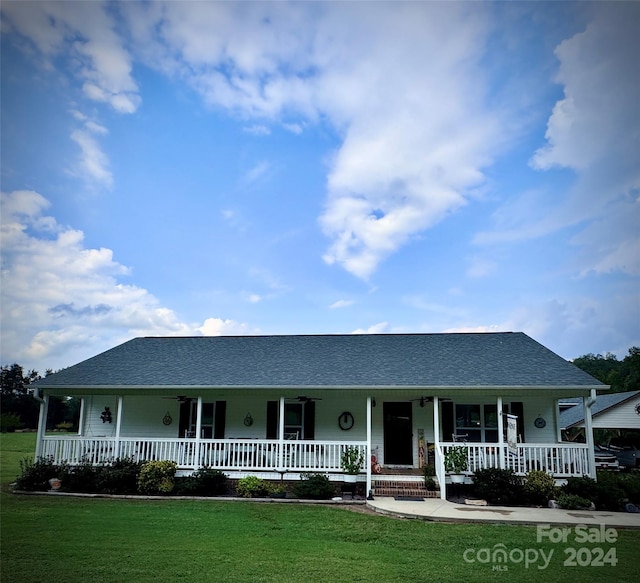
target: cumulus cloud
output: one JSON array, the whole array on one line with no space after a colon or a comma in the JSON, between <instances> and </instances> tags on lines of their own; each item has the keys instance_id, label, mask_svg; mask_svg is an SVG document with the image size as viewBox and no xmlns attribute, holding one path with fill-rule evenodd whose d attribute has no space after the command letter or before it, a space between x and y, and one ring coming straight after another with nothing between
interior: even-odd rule
<instances>
[{"instance_id":1,"label":"cumulus cloud","mask_svg":"<svg viewBox=\"0 0 640 583\"><path fill-rule=\"evenodd\" d=\"M382 334L390 332L390 326L388 322L384 321L370 326L367 328L359 328L352 331L351 334Z\"/></svg>"},{"instance_id":2,"label":"cumulus cloud","mask_svg":"<svg viewBox=\"0 0 640 583\"><path fill-rule=\"evenodd\" d=\"M536 151L531 159L531 166L537 170L549 172L557 168L572 169L575 179L565 196L566 186L562 186L563 191L529 192L507 203L496 214L497 231L478 234L475 241L480 243L513 242L543 236L571 226L581 229L571 241L580 251L576 262L579 273L618 271L633 275L639 274L640 238L638 229L640 177L640 118L637 113L640 96L638 55L640 42L635 24L640 17L640 6L636 3L595 4L592 9L593 17L584 30L559 44L555 52L559 65L556 81L563 86L564 97L555 104L548 120L545 144Z\"/></svg>"},{"instance_id":3,"label":"cumulus cloud","mask_svg":"<svg viewBox=\"0 0 640 583\"><path fill-rule=\"evenodd\" d=\"M50 67L53 59L61 55L70 62L74 72L82 82L82 91L91 100L108 103L112 108L121 113L133 113L141 103L137 85L132 75L131 58L115 28L115 22L107 3L97 2L4 2L2 6L4 24L11 26L32 43Z\"/></svg>"},{"instance_id":4,"label":"cumulus cloud","mask_svg":"<svg viewBox=\"0 0 640 583\"><path fill-rule=\"evenodd\" d=\"M249 332L247 326L233 321L210 318L203 325L183 323L172 310L161 305L153 295L143 288L122 283L121 279L129 274L129 269L115 260L110 248L91 249L85 248L83 232L59 224L54 217L45 214L50 205L42 195L33 191L16 191L1 194L2 216L0 240L2 252L2 275L1 306L3 359L41 370L69 365L134 336L155 335L241 334Z\"/></svg>"},{"instance_id":5,"label":"cumulus cloud","mask_svg":"<svg viewBox=\"0 0 640 583\"><path fill-rule=\"evenodd\" d=\"M223 107L242 116L278 122L291 131L300 132L306 123L328 122L343 138L329 166L327 201L319 223L332 242L324 256L325 262L338 264L359 277L368 278L384 258L467 202L469 191L483 181L483 168L490 163L499 140L497 115L483 104L483 81L477 67L488 32L485 7L413 3L367 5L367 11L351 4L318 4L170 3L161 5L128 5L126 9L137 50L151 65L187 80L212 105Z\"/></svg>"}]
</instances>

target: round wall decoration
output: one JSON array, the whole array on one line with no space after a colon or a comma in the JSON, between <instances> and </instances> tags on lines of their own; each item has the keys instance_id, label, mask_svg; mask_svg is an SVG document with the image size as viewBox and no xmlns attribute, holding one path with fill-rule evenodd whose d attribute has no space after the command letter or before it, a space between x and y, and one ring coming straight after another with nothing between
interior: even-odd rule
<instances>
[{"instance_id":1,"label":"round wall decoration","mask_svg":"<svg viewBox=\"0 0 640 583\"><path fill-rule=\"evenodd\" d=\"M165 416L163 418L163 423L166 427L167 426L171 425L172 421L172 418L169 412L167 412Z\"/></svg>"},{"instance_id":2,"label":"round wall decoration","mask_svg":"<svg viewBox=\"0 0 640 583\"><path fill-rule=\"evenodd\" d=\"M635 407L635 411L637 415L640 415L640 403L638 403Z\"/></svg>"},{"instance_id":3,"label":"round wall decoration","mask_svg":"<svg viewBox=\"0 0 640 583\"><path fill-rule=\"evenodd\" d=\"M341 413L338 420L339 426L342 430L350 430L354 425L354 418L351 412L346 411Z\"/></svg>"},{"instance_id":4,"label":"round wall decoration","mask_svg":"<svg viewBox=\"0 0 640 583\"><path fill-rule=\"evenodd\" d=\"M546 426L546 422L544 418L540 417L538 417L534 422L535 427L539 428L543 428Z\"/></svg>"}]
</instances>

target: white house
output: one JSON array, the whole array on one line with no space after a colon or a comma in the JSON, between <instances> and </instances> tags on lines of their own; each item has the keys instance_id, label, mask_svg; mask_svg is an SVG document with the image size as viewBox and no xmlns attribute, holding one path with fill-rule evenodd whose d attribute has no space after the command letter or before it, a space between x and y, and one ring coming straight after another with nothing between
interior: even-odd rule
<instances>
[{"instance_id":1,"label":"white house","mask_svg":"<svg viewBox=\"0 0 640 583\"><path fill-rule=\"evenodd\" d=\"M268 478L297 479L302 472L324 472L334 480L342 480L341 455L346 447L360 448L367 460L360 474L369 493L385 478L370 461L373 455L386 472L414 474L428 461L434 463L443 499L446 481L443 456L452 446L466 447L470 472L482 467L506 467L524 473L531 469L545 469L558 478L587 475L595 477L590 410L596 391L607 387L521 332L477 334L320 335L209 337L139 337L39 381L36 386L42 400L36 454L75 465L83 460L98 463L120 457L175 460L184 473L205 466L222 469L234 478L252 474ZM82 403L78 435L46 435L47 402L51 395L81 397ZM558 401L580 396L588 435L587 444L561 443ZM506 413L517 416L517 450L508 449L505 436Z\"/></svg>"}]
</instances>

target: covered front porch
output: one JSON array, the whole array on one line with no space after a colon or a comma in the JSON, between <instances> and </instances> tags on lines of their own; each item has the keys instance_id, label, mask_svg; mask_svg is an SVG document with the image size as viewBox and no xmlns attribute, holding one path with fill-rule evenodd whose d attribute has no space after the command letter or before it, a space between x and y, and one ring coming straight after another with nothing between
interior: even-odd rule
<instances>
[{"instance_id":1,"label":"covered front porch","mask_svg":"<svg viewBox=\"0 0 640 583\"><path fill-rule=\"evenodd\" d=\"M445 498L449 477L445 471L445 455L454 447L465 449L467 457L466 481L470 482L475 471L489 467L510 468L522 476L531 470L545 470L558 479L574 476L596 476L591 444L562 443L551 440L520 442L511 447L506 443L504 416L492 414L504 410L514 397L497 396L473 407L481 412L482 438L492 436L496 441L457 441L456 424L469 424L468 420L456 421L460 413L468 410L475 397L460 393L454 400L437 396L425 398L418 393L386 390L365 396L360 392L314 391L315 400L281 394L276 401L273 394L261 395L261 404L256 411L255 393L243 400L227 400L222 408L219 393L188 398L188 406L164 395L114 395L111 422L96 421L104 412L108 396L82 399L80 429L77 435L44 433L48 397L43 398L36 456L71 465L108 463L119 458L129 458L135 461L170 460L176 462L181 473L189 473L203 467L219 469L235 479L254 474L269 479L297 480L302 473L325 473L334 481L344 481L345 473L341 463L344 451L351 447L362 453L365 461L357 478L369 493L375 493L375 487L386 477L376 473L378 464L394 471L395 479L405 473L410 480L421 481L421 470L428 462L434 465L441 498ZM545 417L555 406L552 401L537 400L534 408L525 400L522 411L546 410ZM184 426L168 423L167 416L184 417L187 408L193 415ZM406 441L407 458L398 459L399 438ZM557 430L553 426L537 431L541 436L552 437ZM129 420L140 422L142 410L149 419L142 427L134 426ZM276 436L271 438L257 437L270 431ZM207 413L207 402L217 404ZM247 412L251 402L255 419ZM260 409L267 411L262 419L257 415ZM294 419L290 413L299 410L300 416ZM162 429L153 430L151 420ZM174 435L158 436L170 430ZM588 399L584 404L589 418ZM270 420L269 411L278 413ZM269 430L269 422L277 423ZM106 435L95 435L100 430Z\"/></svg>"}]
</instances>

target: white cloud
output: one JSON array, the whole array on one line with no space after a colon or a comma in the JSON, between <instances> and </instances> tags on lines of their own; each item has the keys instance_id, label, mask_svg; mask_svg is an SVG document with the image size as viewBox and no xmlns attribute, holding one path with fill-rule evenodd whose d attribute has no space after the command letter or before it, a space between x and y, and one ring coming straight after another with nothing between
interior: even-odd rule
<instances>
[{"instance_id":1,"label":"white cloud","mask_svg":"<svg viewBox=\"0 0 640 583\"><path fill-rule=\"evenodd\" d=\"M80 148L80 155L77 167L71 169L71 173L85 178L90 181L94 181L107 187L113 186L113 176L109 169L109 162L107 157L96 140L90 132L83 129L77 129L72 132L70 137Z\"/></svg>"},{"instance_id":2,"label":"white cloud","mask_svg":"<svg viewBox=\"0 0 640 583\"><path fill-rule=\"evenodd\" d=\"M485 6L427 3L368 4L366 12L359 6L341 3L312 4L168 3L161 7L128 5L126 10L138 51L153 66L184 78L212 105L223 107L239 115L278 121L291 131L300 132L305 124L326 120L344 137L329 170L327 204L319 222L332 243L324 257L328 263L337 263L359 277L368 278L384 258L467 202L469 191L483 181L482 168L490 163L500 140L496 115L483 104L484 82L477 67L488 32Z\"/></svg>"},{"instance_id":3,"label":"white cloud","mask_svg":"<svg viewBox=\"0 0 640 583\"><path fill-rule=\"evenodd\" d=\"M508 331L498 325L479 325L477 326L463 326L448 328L442 331L444 333L488 333L504 331Z\"/></svg>"},{"instance_id":4,"label":"white cloud","mask_svg":"<svg viewBox=\"0 0 640 583\"><path fill-rule=\"evenodd\" d=\"M390 326L388 322L384 321L373 325L365 329L361 328L356 329L351 332L351 334L382 334L390 332Z\"/></svg>"},{"instance_id":5,"label":"white cloud","mask_svg":"<svg viewBox=\"0 0 640 583\"><path fill-rule=\"evenodd\" d=\"M119 113L133 113L141 103L137 85L132 76L131 58L115 29L115 23L107 3L97 2L5 2L2 6L4 24L9 23L36 46L49 65L51 60L60 55L68 59L75 73L83 82L82 90L87 97L95 101L106 102Z\"/></svg>"},{"instance_id":6,"label":"white cloud","mask_svg":"<svg viewBox=\"0 0 640 583\"><path fill-rule=\"evenodd\" d=\"M481 278L486 277L492 274L497 270L498 266L496 262L482 257L475 256L471 259L471 263L466 272L468 277L475 278Z\"/></svg>"},{"instance_id":7,"label":"white cloud","mask_svg":"<svg viewBox=\"0 0 640 583\"><path fill-rule=\"evenodd\" d=\"M70 365L134 336L149 335L239 334L248 332L247 326L233 321L210 318L203 325L183 323L173 311L161 305L157 299L145 289L121 283L119 279L129 273L129 269L114 260L113 252L107 248L85 249L83 232L57 224L55 217L44 215L50 203L38 193L31 191L2 192L2 223L1 227L2 273L1 306L3 359L41 370Z\"/></svg>"},{"instance_id":8,"label":"white cloud","mask_svg":"<svg viewBox=\"0 0 640 583\"><path fill-rule=\"evenodd\" d=\"M353 305L354 301L352 300L338 300L330 305L328 309L336 309L348 307L352 305Z\"/></svg>"},{"instance_id":9,"label":"white cloud","mask_svg":"<svg viewBox=\"0 0 640 583\"><path fill-rule=\"evenodd\" d=\"M564 97L555 104L548 121L545 145L537 150L531 160L531 167L543 171L565 168L573 171L575 179L568 189L564 183L557 191L550 187L544 192L527 192L505 204L495 215L497 230L477 234L477 243L496 243L521 241L550 234L569 227L580 230L570 241L578 249L575 270L581 274L618 271L633 275L639 274L640 238L638 227L638 192L640 188L640 118L637 114L640 97L637 56L640 51L640 41L635 24L640 17L640 3L595 3L591 11L593 17L584 31L564 40L556 49L559 66L557 81L563 85Z\"/></svg>"},{"instance_id":10,"label":"white cloud","mask_svg":"<svg viewBox=\"0 0 640 583\"><path fill-rule=\"evenodd\" d=\"M200 332L205 336L238 335L256 334L257 330L249 328L246 324L242 324L232 320L225 320L217 318L208 318L198 330Z\"/></svg>"}]
</instances>

